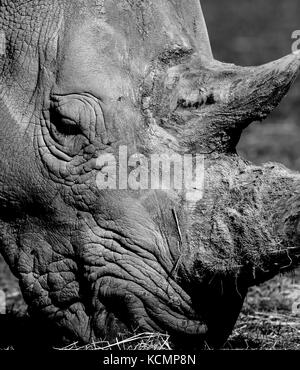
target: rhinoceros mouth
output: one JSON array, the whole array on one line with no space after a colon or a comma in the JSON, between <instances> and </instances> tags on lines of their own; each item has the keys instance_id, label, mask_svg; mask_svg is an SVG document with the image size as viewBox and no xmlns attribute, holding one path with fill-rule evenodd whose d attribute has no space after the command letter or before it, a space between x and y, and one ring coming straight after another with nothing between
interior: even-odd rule
<instances>
[{"instance_id":1,"label":"rhinoceros mouth","mask_svg":"<svg viewBox=\"0 0 300 370\"><path fill-rule=\"evenodd\" d=\"M87 252L84 256L84 274L87 281L86 285L90 287L91 292L86 295L93 297L88 304L94 312L93 317L94 324L99 333L107 333L106 323L112 318L111 327L126 327L130 331L143 331L166 332L176 335L203 336L206 332L206 327L192 307L192 302L189 296L183 289L175 278L171 276L155 258L141 259L131 252L129 248L140 248L136 245L128 247L128 243L120 241L114 241L102 238L101 243L90 244ZM108 330L112 333L117 331ZM106 247L102 248L105 243Z\"/></svg>"},{"instance_id":2,"label":"rhinoceros mouth","mask_svg":"<svg viewBox=\"0 0 300 370\"><path fill-rule=\"evenodd\" d=\"M158 300L153 298L150 293L139 287L135 287L135 291L131 293L128 287L114 279L114 284L110 278L109 289L106 285L106 279L102 279L98 284L98 300L105 308L107 318L112 318L110 326L115 328L115 330L109 330L110 335L114 333L119 335L125 328L126 332L134 333L135 332L148 332L167 333L175 337L189 336L198 337L203 341L208 328L196 314L192 314L193 310L190 307L190 312L183 313L183 307L187 304L183 302L172 302L172 297L167 304ZM94 333L98 331L103 335L103 315L98 312L95 316L96 320L101 317L101 321L94 321L95 327ZM120 293L116 293L116 289L115 284ZM104 331L107 331L107 326ZM108 322L107 319L104 322Z\"/></svg>"}]
</instances>

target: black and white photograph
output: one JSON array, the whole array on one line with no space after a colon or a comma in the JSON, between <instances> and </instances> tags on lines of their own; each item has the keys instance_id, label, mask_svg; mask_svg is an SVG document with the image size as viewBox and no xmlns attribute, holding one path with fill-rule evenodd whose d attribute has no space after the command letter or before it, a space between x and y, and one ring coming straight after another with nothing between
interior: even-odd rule
<instances>
[{"instance_id":1,"label":"black and white photograph","mask_svg":"<svg viewBox=\"0 0 300 370\"><path fill-rule=\"evenodd\" d=\"M247 356L251 353L297 353L300 347L300 80L300 0L0 0L0 360L18 352L63 354L74 359L81 353L85 359L98 357L97 368L201 367L201 356Z\"/></svg>"}]
</instances>

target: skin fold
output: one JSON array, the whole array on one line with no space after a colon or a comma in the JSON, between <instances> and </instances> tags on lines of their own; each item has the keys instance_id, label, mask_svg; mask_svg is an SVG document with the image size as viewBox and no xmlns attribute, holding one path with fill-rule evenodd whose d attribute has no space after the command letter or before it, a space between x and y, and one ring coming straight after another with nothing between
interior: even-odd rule
<instances>
[{"instance_id":1,"label":"skin fold","mask_svg":"<svg viewBox=\"0 0 300 370\"><path fill-rule=\"evenodd\" d=\"M169 332L176 339L190 341L200 346L206 343L215 347L222 345L232 330L249 287L299 265L299 175L275 163L257 167L239 157L235 150L243 129L253 121L265 118L286 94L296 76L300 63L298 55L291 55L262 66L244 68L218 62L213 58L199 1L182 2L178 0L146 1L127 0L41 1L1 0L0 5L0 30L6 34L6 52L0 58L0 251L20 283L21 290L33 316L45 319L58 329L61 337L68 341L88 342L102 338L113 338L119 333L139 330ZM97 161L101 155L118 153L120 146L127 146L128 154L141 153L147 158L152 154L202 154L205 158L205 176L204 197L185 190L146 190L98 189L97 176L102 170Z\"/></svg>"}]
</instances>

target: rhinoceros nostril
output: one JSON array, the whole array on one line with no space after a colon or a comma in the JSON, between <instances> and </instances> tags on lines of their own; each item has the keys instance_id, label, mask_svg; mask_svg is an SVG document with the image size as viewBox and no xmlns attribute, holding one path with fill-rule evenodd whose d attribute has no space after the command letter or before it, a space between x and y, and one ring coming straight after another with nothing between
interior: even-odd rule
<instances>
[{"instance_id":1,"label":"rhinoceros nostril","mask_svg":"<svg viewBox=\"0 0 300 370\"><path fill-rule=\"evenodd\" d=\"M207 98L206 103L208 105L216 104L214 103L216 102L215 99L214 94L212 93L210 93Z\"/></svg>"}]
</instances>

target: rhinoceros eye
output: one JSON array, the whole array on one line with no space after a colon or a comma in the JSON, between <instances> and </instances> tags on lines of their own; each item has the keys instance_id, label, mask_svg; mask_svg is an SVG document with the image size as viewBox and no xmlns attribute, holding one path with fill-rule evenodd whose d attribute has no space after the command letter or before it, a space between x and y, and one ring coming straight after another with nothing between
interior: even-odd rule
<instances>
[{"instance_id":1,"label":"rhinoceros eye","mask_svg":"<svg viewBox=\"0 0 300 370\"><path fill-rule=\"evenodd\" d=\"M82 132L81 128L78 122L77 122L73 119L64 115L56 106L52 106L50 110L50 118L51 122L55 127L58 132L62 135L69 136L75 136L81 134Z\"/></svg>"}]
</instances>

